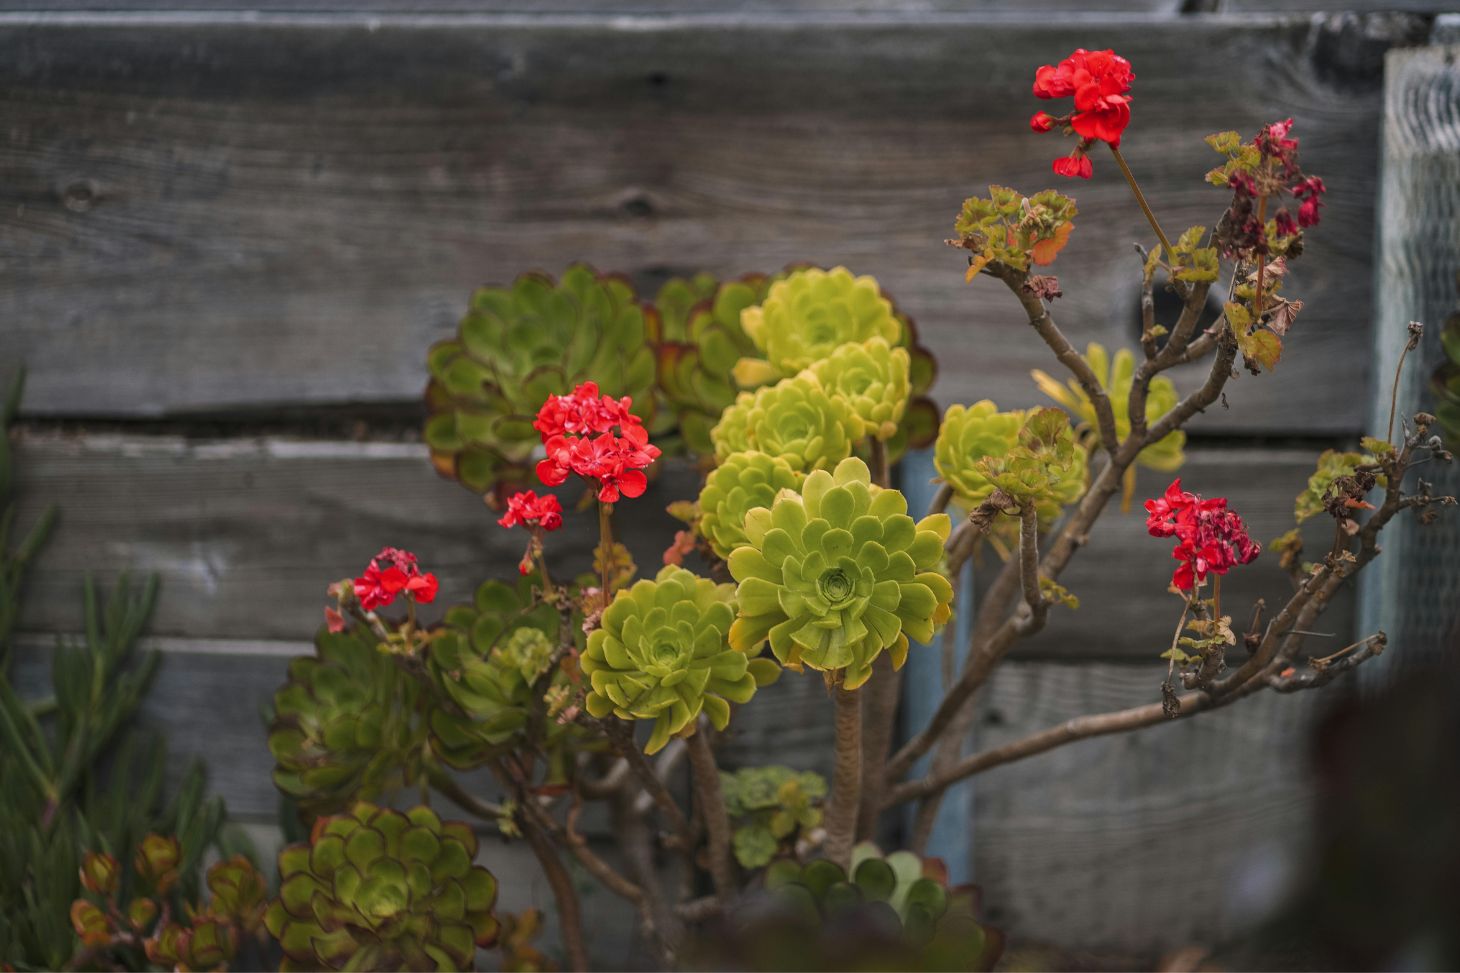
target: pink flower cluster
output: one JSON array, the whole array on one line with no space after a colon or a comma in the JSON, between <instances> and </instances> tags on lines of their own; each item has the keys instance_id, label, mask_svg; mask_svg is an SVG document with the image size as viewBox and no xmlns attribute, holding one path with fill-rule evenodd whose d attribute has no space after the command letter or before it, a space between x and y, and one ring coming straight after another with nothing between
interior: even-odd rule
<instances>
[{"instance_id":1,"label":"pink flower cluster","mask_svg":"<svg viewBox=\"0 0 1460 973\"><path fill-rule=\"evenodd\" d=\"M370 562L364 574L354 580L354 592L364 610L368 611L387 606L402 592L422 604L434 601L439 586L435 574L421 572L415 555L407 551L388 547L382 549Z\"/></svg>"},{"instance_id":2,"label":"pink flower cluster","mask_svg":"<svg viewBox=\"0 0 1460 973\"><path fill-rule=\"evenodd\" d=\"M1260 554L1261 546L1250 538L1242 518L1228 507L1226 498L1205 499L1181 489L1179 477L1167 489L1163 497L1146 501L1148 533L1156 537L1176 537L1178 542L1172 556L1182 562L1173 572L1172 584L1182 591L1191 591L1196 584L1204 583L1208 574L1225 575L1233 565L1250 563Z\"/></svg>"},{"instance_id":3,"label":"pink flower cluster","mask_svg":"<svg viewBox=\"0 0 1460 973\"><path fill-rule=\"evenodd\" d=\"M534 423L542 438L548 456L537 465L537 475L547 486L559 486L573 473L598 483L598 499L605 503L615 503L622 497L638 497L646 490L647 478L643 472L660 454L660 450L651 444L639 418L630 412L631 399L601 395L595 382L584 382L569 395L552 395L542 406Z\"/></svg>"},{"instance_id":4,"label":"pink flower cluster","mask_svg":"<svg viewBox=\"0 0 1460 973\"><path fill-rule=\"evenodd\" d=\"M539 528L545 531L554 531L563 525L561 504L557 497L551 494L537 495L533 490L517 492L509 498L506 513L497 521L501 527L509 528L520 525L530 529Z\"/></svg>"},{"instance_id":5,"label":"pink flower cluster","mask_svg":"<svg viewBox=\"0 0 1460 973\"><path fill-rule=\"evenodd\" d=\"M1053 170L1058 174L1070 177L1091 178L1094 169L1087 153L1094 142L1101 140L1117 148L1130 119L1129 91L1135 76L1128 61L1111 50L1095 51L1078 49L1057 65L1044 65L1037 69L1033 89L1034 96L1043 99L1055 99L1073 96L1075 111L1067 116L1057 118L1041 111L1032 116L1029 124L1035 132L1048 132L1058 125L1066 125L1082 139L1070 155L1053 161Z\"/></svg>"}]
</instances>

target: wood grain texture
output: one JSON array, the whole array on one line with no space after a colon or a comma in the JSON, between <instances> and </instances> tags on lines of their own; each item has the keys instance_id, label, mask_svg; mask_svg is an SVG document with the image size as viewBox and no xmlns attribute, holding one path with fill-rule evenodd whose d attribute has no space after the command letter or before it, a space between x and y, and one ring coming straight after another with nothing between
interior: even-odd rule
<instances>
[{"instance_id":1,"label":"wood grain texture","mask_svg":"<svg viewBox=\"0 0 1460 973\"><path fill-rule=\"evenodd\" d=\"M1304 754L1310 728L1321 712L1323 693L1282 697L1266 693L1199 718L1128 734L1080 742L977 777L974 792L974 880L983 887L990 916L1018 943L1042 942L1155 960L1162 952L1193 944L1212 946L1233 940L1277 905L1285 881L1304 862L1303 832L1312 803ZM978 747L994 746L1079 715L1159 700L1161 674L1148 666L1014 662L994 675L975 734Z\"/></svg>"},{"instance_id":2,"label":"wood grain texture","mask_svg":"<svg viewBox=\"0 0 1460 973\"><path fill-rule=\"evenodd\" d=\"M32 415L149 417L412 400L423 388L425 347L450 332L473 286L582 259L652 284L669 273L705 269L729 275L805 259L874 273L917 321L944 365L936 393L945 402L993 397L1008 407L1035 403L1027 370L1048 366L1014 302L993 282L962 283L962 259L942 245L963 197L995 181L1033 190L1053 183L1048 161L1068 146L1028 132L1030 72L1077 46L1118 46L1137 66L1136 119L1124 147L1168 228L1215 221L1225 200L1200 178L1215 159L1200 138L1217 127L1252 131L1269 119L1294 115L1308 166L1329 182L1329 205L1291 288L1308 303L1276 379L1236 383L1230 409L1202 419L1208 430L1354 431L1360 423L1369 309L1378 80L1324 61L1323 20L1099 17L1060 27L1026 13L1013 20L962 12L920 16L566 16L0 15L1 205L0 326L6 353L31 365ZM1112 163L1099 157L1093 182L1062 183L1081 203L1080 226L1056 267L1068 295L1055 310L1075 343L1129 344L1135 335L1136 261L1129 244L1148 233ZM1192 54L1227 67L1220 84L1191 71Z\"/></svg>"},{"instance_id":3,"label":"wood grain texture","mask_svg":"<svg viewBox=\"0 0 1460 973\"><path fill-rule=\"evenodd\" d=\"M61 505L62 523L35 565L20 629L30 631L73 631L75 595L86 572L109 573L128 568L162 575L161 594L150 632L162 637L299 640L319 625L328 582L355 574L382 544L409 546L443 582L436 608L465 599L482 579L514 576L523 538L497 526L493 516L468 492L432 474L420 446L269 439L190 442L174 437L34 435L21 439L18 452L22 525L48 501ZM1018 651L1034 656L1155 658L1168 644L1177 600L1163 593L1172 567L1168 543L1147 537L1138 505L1133 513L1109 512L1062 580L1083 602L1078 612L1056 609L1045 632ZM1292 500L1313 468L1313 455L1297 451L1192 449L1182 476L1189 489L1229 497L1259 539L1267 540L1292 526ZM678 524L662 508L699 490L693 470L674 465L641 501L622 505L618 533L627 537L644 575L653 574ZM1273 602L1290 589L1270 556L1228 576L1227 602L1240 618L1260 592ZM590 515L579 515L550 538L557 573L582 571L598 533ZM1328 615L1333 632L1347 632L1349 605L1345 601ZM1163 490L1166 482L1147 471L1140 479L1141 497Z\"/></svg>"},{"instance_id":4,"label":"wood grain texture","mask_svg":"<svg viewBox=\"0 0 1460 973\"><path fill-rule=\"evenodd\" d=\"M1127 13L1169 15L1180 10L1180 0L945 0L301 0L141 0L48 0L43 5L35 0L0 0L0 11L35 12L81 11L88 14L192 11L229 12L271 12L293 14L347 14L428 15L448 13L502 13L538 16L554 14L614 15L727 13L781 16L788 14L894 14L913 15L948 12L969 13L982 16L1036 11L1075 14Z\"/></svg>"}]
</instances>

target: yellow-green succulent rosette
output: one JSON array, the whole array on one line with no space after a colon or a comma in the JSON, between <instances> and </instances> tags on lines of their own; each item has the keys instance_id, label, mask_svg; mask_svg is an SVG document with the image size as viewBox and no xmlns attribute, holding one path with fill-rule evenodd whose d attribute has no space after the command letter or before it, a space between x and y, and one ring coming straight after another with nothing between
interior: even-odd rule
<instances>
[{"instance_id":1,"label":"yellow-green succulent rosette","mask_svg":"<svg viewBox=\"0 0 1460 973\"><path fill-rule=\"evenodd\" d=\"M735 548L747 542L744 525L749 511L758 507L769 507L782 489L798 489L804 477L780 457L758 452L734 453L709 474L698 500L699 515L698 530L719 557L725 560Z\"/></svg>"},{"instance_id":2,"label":"yellow-green succulent rosette","mask_svg":"<svg viewBox=\"0 0 1460 973\"><path fill-rule=\"evenodd\" d=\"M730 646L727 638L737 610L733 586L705 580L682 568L670 564L651 581L644 579L619 592L604 612L601 627L590 634L580 665L591 684L585 702L589 713L598 718L653 719L654 729L644 751L655 754L675 735L692 735L697 717L703 711L718 730L728 726L731 702L748 702L758 687L776 679L780 669L768 659L754 659Z\"/></svg>"},{"instance_id":3,"label":"yellow-green succulent rosette","mask_svg":"<svg viewBox=\"0 0 1460 973\"><path fill-rule=\"evenodd\" d=\"M812 374L804 373L751 392L741 392L734 404L726 409L711 433L717 460L723 461L736 452L759 452L782 458L795 470L802 473L817 469L830 469L850 455L861 430L861 422L842 399L832 397Z\"/></svg>"},{"instance_id":4,"label":"yellow-green succulent rosette","mask_svg":"<svg viewBox=\"0 0 1460 973\"><path fill-rule=\"evenodd\" d=\"M925 642L951 617L952 587L939 569L951 524L945 513L915 521L908 515L906 499L899 491L874 487L867 464L854 457L840 462L833 473L821 470L809 474L798 492L782 491L770 508L754 508L746 518L747 543L730 553L729 568L738 585L736 595L739 611L729 633L733 647L752 653L766 640L783 666L821 670L850 691L870 678L873 661L886 649L896 669L905 663L910 639Z\"/></svg>"},{"instance_id":5,"label":"yellow-green succulent rosette","mask_svg":"<svg viewBox=\"0 0 1460 973\"><path fill-rule=\"evenodd\" d=\"M1084 357L1110 400L1118 438L1123 440L1130 435L1129 401L1135 372L1135 357L1129 349L1120 349L1112 358L1101 344L1091 342ZM1072 379L1063 384L1038 368L1030 373L1040 391L1070 412L1077 421L1076 432L1088 445L1096 438L1098 425L1094 406L1079 383ZM1185 432L1178 429L1142 450L1137 457L1136 464L1160 472L1174 472L1184 464ZM1149 385L1145 411L1148 428L1178 404L1179 396L1171 378L1158 374ZM1126 472L1125 489L1127 506L1135 484L1135 466Z\"/></svg>"},{"instance_id":6,"label":"yellow-green succulent rosette","mask_svg":"<svg viewBox=\"0 0 1460 973\"><path fill-rule=\"evenodd\" d=\"M837 348L827 357L811 364L808 370L834 398L841 399L861 422L863 435L885 442L896 434L910 398L910 356L905 349L893 346L881 336L859 343L848 343Z\"/></svg>"},{"instance_id":7,"label":"yellow-green succulent rosette","mask_svg":"<svg viewBox=\"0 0 1460 973\"><path fill-rule=\"evenodd\" d=\"M742 329L766 359L744 358L736 365L735 376L740 385L751 388L796 373L829 356L840 346L880 337L892 345L900 344L903 330L890 301L883 297L877 281L872 276L854 276L846 267L836 267L828 271L815 268L798 269L772 285L763 302L740 312Z\"/></svg>"}]
</instances>

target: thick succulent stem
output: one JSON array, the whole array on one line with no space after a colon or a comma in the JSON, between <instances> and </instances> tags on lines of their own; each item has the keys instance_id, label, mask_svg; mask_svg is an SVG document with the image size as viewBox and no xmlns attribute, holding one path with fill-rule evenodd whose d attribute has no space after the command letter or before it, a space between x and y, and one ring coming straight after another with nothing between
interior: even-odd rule
<instances>
[{"instance_id":1,"label":"thick succulent stem","mask_svg":"<svg viewBox=\"0 0 1460 973\"><path fill-rule=\"evenodd\" d=\"M570 874L564 866L551 842L534 821L524 816L519 822L525 839L537 858L554 896L558 915L560 930L569 970L577 972L589 970L589 961L583 934L581 904Z\"/></svg>"},{"instance_id":2,"label":"thick succulent stem","mask_svg":"<svg viewBox=\"0 0 1460 973\"><path fill-rule=\"evenodd\" d=\"M824 849L828 858L845 869L849 867L859 811L862 770L862 714L860 697L856 691L847 691L839 685L832 690L835 707L835 764L833 788L824 819L826 838Z\"/></svg>"},{"instance_id":3,"label":"thick succulent stem","mask_svg":"<svg viewBox=\"0 0 1460 973\"><path fill-rule=\"evenodd\" d=\"M692 774L701 817L706 826L711 877L718 897L723 902L728 902L734 895L737 889L734 864L731 854L731 834L728 816L720 784L718 767L710 743L708 725L702 723L687 741Z\"/></svg>"},{"instance_id":4,"label":"thick succulent stem","mask_svg":"<svg viewBox=\"0 0 1460 973\"><path fill-rule=\"evenodd\" d=\"M864 704L862 749L863 765L862 774L865 784L860 799L861 804L856 831L857 837L870 839L874 837L881 808L883 771L890 752L895 728L903 673L893 670L891 658L884 652L873 662L873 674L861 696Z\"/></svg>"}]
</instances>

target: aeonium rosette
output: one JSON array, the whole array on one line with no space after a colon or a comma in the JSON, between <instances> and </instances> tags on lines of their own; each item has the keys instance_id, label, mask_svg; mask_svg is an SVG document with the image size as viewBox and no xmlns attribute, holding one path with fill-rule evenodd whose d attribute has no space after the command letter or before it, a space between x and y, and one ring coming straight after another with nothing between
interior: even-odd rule
<instances>
[{"instance_id":1,"label":"aeonium rosette","mask_svg":"<svg viewBox=\"0 0 1460 973\"><path fill-rule=\"evenodd\" d=\"M541 435L548 456L537 464L537 475L548 486L560 486L572 474L597 483L597 499L604 503L615 503L623 496L632 498L642 495L647 486L647 478L643 471L660 455L660 450L650 443L641 420L630 412L632 401L628 396L618 399L600 394L597 383L585 382L576 387L570 395L551 395L542 406L533 424Z\"/></svg>"},{"instance_id":2,"label":"aeonium rosette","mask_svg":"<svg viewBox=\"0 0 1460 973\"><path fill-rule=\"evenodd\" d=\"M1172 584L1183 592L1205 583L1208 575L1224 576L1233 565L1250 563L1260 554L1261 545L1250 538L1242 518L1227 507L1227 499L1221 497L1206 499L1181 489L1180 478L1172 482L1162 497L1146 501L1148 533L1155 537L1175 537L1178 542L1171 555L1182 563L1173 571Z\"/></svg>"}]
</instances>

